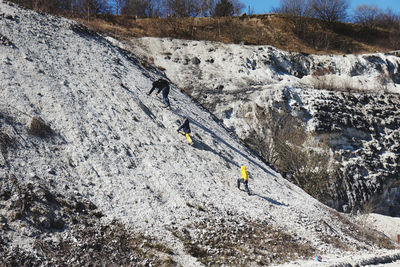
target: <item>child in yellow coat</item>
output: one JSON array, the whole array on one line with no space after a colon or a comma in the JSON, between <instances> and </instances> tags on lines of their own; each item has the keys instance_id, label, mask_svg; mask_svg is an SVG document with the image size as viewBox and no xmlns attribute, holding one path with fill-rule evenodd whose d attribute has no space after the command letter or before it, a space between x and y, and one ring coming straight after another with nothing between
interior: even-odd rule
<instances>
[{"instance_id":1,"label":"child in yellow coat","mask_svg":"<svg viewBox=\"0 0 400 267\"><path fill-rule=\"evenodd\" d=\"M249 176L245 166L242 166L241 169L241 179L240 177L237 181L237 186L239 190L240 188L240 184L243 183L244 183L245 189L249 196L250 194L250 192L248 186L248 182Z\"/></svg>"}]
</instances>

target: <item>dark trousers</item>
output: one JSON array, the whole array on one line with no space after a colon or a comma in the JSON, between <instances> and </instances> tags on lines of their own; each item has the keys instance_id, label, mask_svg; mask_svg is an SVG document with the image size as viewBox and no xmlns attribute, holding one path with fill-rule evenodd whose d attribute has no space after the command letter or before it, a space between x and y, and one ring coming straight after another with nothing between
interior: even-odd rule
<instances>
[{"instance_id":1,"label":"dark trousers","mask_svg":"<svg viewBox=\"0 0 400 267\"><path fill-rule=\"evenodd\" d=\"M163 97L163 100L166 106L166 107L170 106L169 100L168 97Z\"/></svg>"},{"instance_id":2,"label":"dark trousers","mask_svg":"<svg viewBox=\"0 0 400 267\"><path fill-rule=\"evenodd\" d=\"M163 100L166 106L169 106L170 105L168 97L169 89L168 87L164 87L161 92L163 97Z\"/></svg>"},{"instance_id":3,"label":"dark trousers","mask_svg":"<svg viewBox=\"0 0 400 267\"><path fill-rule=\"evenodd\" d=\"M248 181L246 181L243 179L239 178L237 181L237 186L239 190L240 188L240 184L243 183L246 191L249 195L250 193L248 186Z\"/></svg>"},{"instance_id":4,"label":"dark trousers","mask_svg":"<svg viewBox=\"0 0 400 267\"><path fill-rule=\"evenodd\" d=\"M157 93L157 94L161 92L162 93L162 97L164 102L166 106L166 107L170 106L169 100L168 98L169 88L167 87L160 88L157 89L159 89ZM153 92L156 87L154 85L148 93L149 96L152 92Z\"/></svg>"}]
</instances>

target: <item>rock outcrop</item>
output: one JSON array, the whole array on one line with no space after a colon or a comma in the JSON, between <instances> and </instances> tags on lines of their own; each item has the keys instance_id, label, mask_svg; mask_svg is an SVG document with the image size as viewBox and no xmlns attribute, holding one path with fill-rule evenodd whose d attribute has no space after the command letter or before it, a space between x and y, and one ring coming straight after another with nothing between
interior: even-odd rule
<instances>
[{"instance_id":1,"label":"rock outcrop","mask_svg":"<svg viewBox=\"0 0 400 267\"><path fill-rule=\"evenodd\" d=\"M400 216L400 211L398 207L400 203L399 186L400 168L398 164L400 160L400 95L396 94L350 93L321 91L298 89L290 92L284 91L284 99L296 114L301 114L303 118L309 118L305 121L310 131L317 133L317 137L321 135L328 135L330 148L335 155L335 159L340 166L338 173L343 186L337 193L335 199L330 200L330 205L341 211L354 211L366 209L366 204L372 209L380 213L392 216Z\"/></svg>"}]
</instances>

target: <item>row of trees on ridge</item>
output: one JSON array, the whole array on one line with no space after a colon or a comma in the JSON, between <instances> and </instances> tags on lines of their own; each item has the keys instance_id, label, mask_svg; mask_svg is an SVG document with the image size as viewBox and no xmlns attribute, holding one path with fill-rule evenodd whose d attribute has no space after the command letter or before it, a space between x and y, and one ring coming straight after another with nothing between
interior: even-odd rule
<instances>
[{"instance_id":1,"label":"row of trees on ridge","mask_svg":"<svg viewBox=\"0 0 400 267\"><path fill-rule=\"evenodd\" d=\"M166 17L168 16L181 17L216 16L229 16L238 15L246 6L239 0L13 0L17 3L29 8L45 12L62 13L73 15L81 15L86 16L87 14L94 15L105 14L128 15L143 18Z\"/></svg>"},{"instance_id":2,"label":"row of trees on ridge","mask_svg":"<svg viewBox=\"0 0 400 267\"><path fill-rule=\"evenodd\" d=\"M354 9L352 16L349 16L349 9L350 5L349 0L280 0L280 6L272 9L272 12L277 13L290 14L299 17L317 18L327 22L348 21L370 27L392 28L397 25L398 26L400 20L400 16L391 9L383 10L376 5L361 4Z\"/></svg>"},{"instance_id":3,"label":"row of trees on ridge","mask_svg":"<svg viewBox=\"0 0 400 267\"><path fill-rule=\"evenodd\" d=\"M92 16L102 14L108 14L127 15L142 18L167 17L169 16L178 17L195 17L214 16L218 17L238 15L247 8L241 0L12 0L26 7L45 12L67 14L75 16ZM356 7L351 16L349 16L350 0L280 0L279 6L271 9L271 12L276 13L288 14L303 18L304 17L320 19L329 23L340 21L349 21L370 27L375 27L392 28L395 26L399 27L400 16L390 9L383 10L374 5L369 5L363 4ZM252 13L249 6L248 10Z\"/></svg>"}]
</instances>

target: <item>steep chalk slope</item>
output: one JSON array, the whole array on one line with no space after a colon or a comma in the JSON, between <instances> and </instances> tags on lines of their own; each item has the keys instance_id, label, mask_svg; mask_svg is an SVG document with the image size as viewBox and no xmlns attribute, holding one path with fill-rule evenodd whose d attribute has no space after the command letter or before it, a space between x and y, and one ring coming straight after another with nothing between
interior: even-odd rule
<instances>
[{"instance_id":1,"label":"steep chalk slope","mask_svg":"<svg viewBox=\"0 0 400 267\"><path fill-rule=\"evenodd\" d=\"M198 101L209 109L241 138L247 140L255 131L263 140L265 132L261 129L268 128L268 123L256 113L260 110L267 110L273 107L289 113L302 119L309 131L319 138L328 138L332 153L339 159L341 187L330 202L331 206L345 212L361 210L366 203L377 212L392 216L400 216L400 190L399 183L400 171L398 163L400 159L399 141L400 131L399 62L398 52L384 54L320 56L286 52L267 46L228 45L212 42L149 38L133 39L129 45L132 50L165 69L166 75L177 84L189 91Z\"/></svg>"},{"instance_id":2,"label":"steep chalk slope","mask_svg":"<svg viewBox=\"0 0 400 267\"><path fill-rule=\"evenodd\" d=\"M0 102L1 144L0 180L3 186L0 200L1 238L1 253L15 254L3 259L8 263L18 262L16 255L27 255L52 262L51 258L60 257L68 264L82 265L97 260L93 255L103 248L95 244L108 228L99 228L78 237L74 231L82 216L99 215L104 225L115 225L114 219L120 222L133 233L149 236L167 248L161 250L168 253L171 260L163 264L190 266L206 264L225 264L230 265L281 262L316 253L338 253L344 250L362 249L371 250L381 246L370 241L380 239L375 233L361 234L363 230L343 216L324 206L273 171L243 146L206 111L173 85L170 95L172 110L161 108L161 100L154 96L146 96L153 80L161 76L156 71L144 69L133 56L117 48L104 38L71 21L25 10L0 1L0 78L1 98ZM187 146L184 137L176 133L177 122L188 115L192 123L195 146ZM243 164L250 172L251 197L236 188L236 180ZM34 208L32 202L39 206L53 209L48 222L43 211ZM127 241L117 234L111 238L110 244L120 245ZM83 256L61 254L73 246L77 246L76 253L88 253ZM94 218L83 221L79 229L92 229ZM153 245L143 252L148 261L150 251L161 247ZM116 252L111 247L108 253L131 253L123 247ZM132 256L125 264L135 262L137 258ZM71 240L67 247L61 240Z\"/></svg>"}]
</instances>

